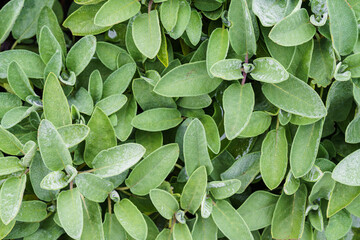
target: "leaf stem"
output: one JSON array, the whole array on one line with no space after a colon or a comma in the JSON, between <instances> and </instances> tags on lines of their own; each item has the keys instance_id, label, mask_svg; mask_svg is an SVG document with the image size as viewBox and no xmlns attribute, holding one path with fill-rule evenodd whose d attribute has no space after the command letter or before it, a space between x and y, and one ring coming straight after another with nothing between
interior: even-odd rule
<instances>
[{"instance_id":1,"label":"leaf stem","mask_svg":"<svg viewBox=\"0 0 360 240\"><path fill-rule=\"evenodd\" d=\"M18 40L16 40L12 46L10 50L13 50L17 45L18 44Z\"/></svg>"},{"instance_id":2,"label":"leaf stem","mask_svg":"<svg viewBox=\"0 0 360 240\"><path fill-rule=\"evenodd\" d=\"M176 167L180 169L184 168L180 165L178 164L177 164L175 164Z\"/></svg>"},{"instance_id":3,"label":"leaf stem","mask_svg":"<svg viewBox=\"0 0 360 240\"><path fill-rule=\"evenodd\" d=\"M128 187L119 187L115 189L121 191L131 189Z\"/></svg>"}]
</instances>

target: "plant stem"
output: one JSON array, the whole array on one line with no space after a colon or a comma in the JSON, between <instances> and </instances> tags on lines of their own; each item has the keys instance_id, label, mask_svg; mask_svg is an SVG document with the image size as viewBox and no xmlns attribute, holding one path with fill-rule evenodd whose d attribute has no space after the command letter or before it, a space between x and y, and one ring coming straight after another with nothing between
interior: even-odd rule
<instances>
[{"instance_id":1,"label":"plant stem","mask_svg":"<svg viewBox=\"0 0 360 240\"><path fill-rule=\"evenodd\" d=\"M108 210L110 214L112 213L112 209L110 196L109 194L107 200L108 198Z\"/></svg>"},{"instance_id":2,"label":"plant stem","mask_svg":"<svg viewBox=\"0 0 360 240\"><path fill-rule=\"evenodd\" d=\"M243 78L241 83L243 86L246 82L247 73L244 71L243 72ZM248 59L249 61L248 57L248 53L246 53L245 59L244 63L248 63Z\"/></svg>"},{"instance_id":3,"label":"plant stem","mask_svg":"<svg viewBox=\"0 0 360 240\"><path fill-rule=\"evenodd\" d=\"M150 0L148 6L148 13L149 15L152 7L153 1L153 0Z\"/></svg>"}]
</instances>

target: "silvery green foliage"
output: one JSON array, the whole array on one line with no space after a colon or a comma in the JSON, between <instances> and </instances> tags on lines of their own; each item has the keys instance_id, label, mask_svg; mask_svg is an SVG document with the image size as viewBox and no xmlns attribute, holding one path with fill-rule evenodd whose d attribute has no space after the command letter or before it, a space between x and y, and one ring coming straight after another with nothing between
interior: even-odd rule
<instances>
[{"instance_id":1,"label":"silvery green foliage","mask_svg":"<svg viewBox=\"0 0 360 240\"><path fill-rule=\"evenodd\" d=\"M360 0L84 0L65 1L55 0L11 0L4 3L0 13L0 239L12 239L155 240L228 239L232 240L273 239L358 239L360 232L360 38Z\"/></svg>"}]
</instances>

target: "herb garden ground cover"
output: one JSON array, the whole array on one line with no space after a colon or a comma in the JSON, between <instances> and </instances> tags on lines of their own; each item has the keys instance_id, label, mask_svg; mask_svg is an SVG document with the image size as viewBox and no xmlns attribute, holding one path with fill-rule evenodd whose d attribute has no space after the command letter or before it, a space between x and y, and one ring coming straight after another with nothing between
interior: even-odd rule
<instances>
[{"instance_id":1,"label":"herb garden ground cover","mask_svg":"<svg viewBox=\"0 0 360 240\"><path fill-rule=\"evenodd\" d=\"M214 240L218 239L243 240L277 239L328 240L360 240L360 0L94 0L12 0L3 2L0 14L0 239L48 240L59 239L110 240Z\"/></svg>"}]
</instances>

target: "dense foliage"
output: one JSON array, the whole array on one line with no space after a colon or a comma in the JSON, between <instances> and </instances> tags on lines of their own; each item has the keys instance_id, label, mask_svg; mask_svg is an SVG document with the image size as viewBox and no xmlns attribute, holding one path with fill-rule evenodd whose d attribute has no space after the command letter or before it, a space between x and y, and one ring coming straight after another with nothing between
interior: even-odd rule
<instances>
[{"instance_id":1,"label":"dense foliage","mask_svg":"<svg viewBox=\"0 0 360 240\"><path fill-rule=\"evenodd\" d=\"M50 240L54 239L115 240L131 239L142 240L214 240L219 239L242 240L273 239L359 239L360 233L360 18L360 0L80 0L70 1L48 0L10 0L0 9L0 120L0 239Z\"/></svg>"}]
</instances>

